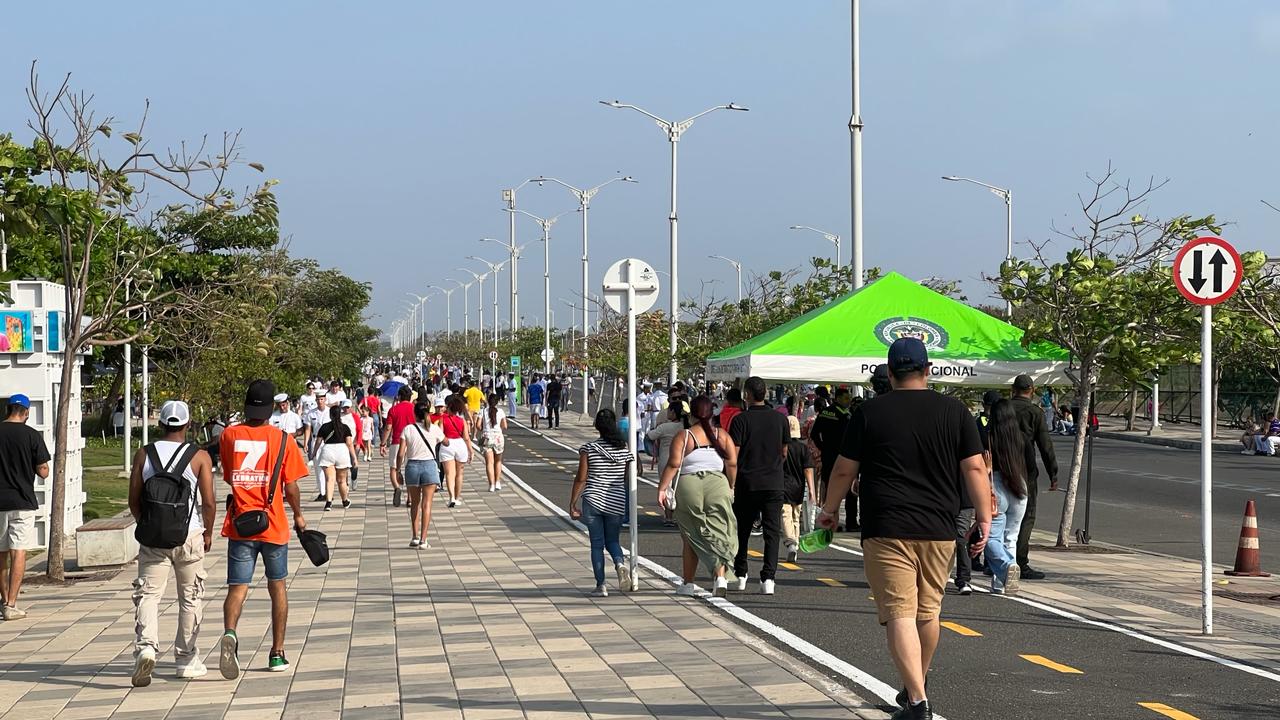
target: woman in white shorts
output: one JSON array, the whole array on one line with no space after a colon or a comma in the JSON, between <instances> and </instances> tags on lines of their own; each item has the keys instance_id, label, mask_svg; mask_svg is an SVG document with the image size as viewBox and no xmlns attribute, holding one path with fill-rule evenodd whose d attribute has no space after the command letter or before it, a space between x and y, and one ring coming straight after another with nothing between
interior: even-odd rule
<instances>
[{"instance_id":1,"label":"woman in white shorts","mask_svg":"<svg viewBox=\"0 0 1280 720\"><path fill-rule=\"evenodd\" d=\"M447 441L439 447L440 464L444 470L446 490L449 496L448 507L452 508L462 504L460 496L463 483L463 472L466 464L470 459L469 445L464 417L465 411L465 400L458 394L450 394L445 400L445 412L436 416Z\"/></svg>"},{"instance_id":2,"label":"woman in white shorts","mask_svg":"<svg viewBox=\"0 0 1280 720\"><path fill-rule=\"evenodd\" d=\"M342 420L342 407L332 407L330 411L330 421L321 426L318 433L321 443L318 454L319 465L325 474L326 482L326 497L324 511L332 510L333 491L335 483L339 486L340 499L344 508L349 508L351 504L349 499L348 474L351 468L359 466L351 430Z\"/></svg>"},{"instance_id":3,"label":"woman in white shorts","mask_svg":"<svg viewBox=\"0 0 1280 720\"><path fill-rule=\"evenodd\" d=\"M501 470L507 424L506 413L499 407L501 398L496 394L490 394L487 401L489 406L482 412L481 423L481 445L484 454L487 478L490 492L495 492L501 489Z\"/></svg>"}]
</instances>

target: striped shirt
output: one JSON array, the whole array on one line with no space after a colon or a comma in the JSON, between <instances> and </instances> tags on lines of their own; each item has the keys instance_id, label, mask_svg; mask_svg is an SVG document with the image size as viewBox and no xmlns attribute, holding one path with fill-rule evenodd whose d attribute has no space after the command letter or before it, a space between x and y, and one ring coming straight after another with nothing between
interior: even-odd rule
<instances>
[{"instance_id":1,"label":"striped shirt","mask_svg":"<svg viewBox=\"0 0 1280 720\"><path fill-rule=\"evenodd\" d=\"M627 447L615 448L600 440L582 445L579 452L586 455L588 464L586 484L581 496L584 502L588 502L600 513L614 515L622 515L627 513L625 487L627 466L630 456Z\"/></svg>"}]
</instances>

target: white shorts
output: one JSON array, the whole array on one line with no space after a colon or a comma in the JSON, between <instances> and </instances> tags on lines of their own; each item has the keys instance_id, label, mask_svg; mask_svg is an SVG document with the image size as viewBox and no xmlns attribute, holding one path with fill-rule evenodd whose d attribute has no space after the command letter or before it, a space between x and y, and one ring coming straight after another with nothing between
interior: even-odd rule
<instances>
[{"instance_id":1,"label":"white shorts","mask_svg":"<svg viewBox=\"0 0 1280 720\"><path fill-rule=\"evenodd\" d=\"M319 461L320 467L333 467L337 469L347 469L351 467L351 457L345 444L326 444L322 446Z\"/></svg>"},{"instance_id":2,"label":"white shorts","mask_svg":"<svg viewBox=\"0 0 1280 720\"><path fill-rule=\"evenodd\" d=\"M36 510L10 510L0 512L0 552L12 550L30 550L38 547L35 529Z\"/></svg>"},{"instance_id":3,"label":"white shorts","mask_svg":"<svg viewBox=\"0 0 1280 720\"><path fill-rule=\"evenodd\" d=\"M468 462L470 458L469 448L465 439L450 439L449 444L439 446L439 457L441 462L452 460L464 463Z\"/></svg>"},{"instance_id":4,"label":"white shorts","mask_svg":"<svg viewBox=\"0 0 1280 720\"><path fill-rule=\"evenodd\" d=\"M530 408L531 410L531 414L536 415L540 417L545 417L545 407L541 404L531 404Z\"/></svg>"}]
</instances>

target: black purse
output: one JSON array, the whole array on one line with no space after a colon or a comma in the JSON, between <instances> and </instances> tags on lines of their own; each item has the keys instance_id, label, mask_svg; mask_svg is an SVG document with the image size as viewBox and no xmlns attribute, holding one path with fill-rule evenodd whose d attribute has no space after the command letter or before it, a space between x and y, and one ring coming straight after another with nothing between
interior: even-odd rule
<instances>
[{"instance_id":1,"label":"black purse","mask_svg":"<svg viewBox=\"0 0 1280 720\"><path fill-rule=\"evenodd\" d=\"M273 504L278 480L282 465L288 439L288 434L281 430L283 439L275 465L270 478L268 496L264 508L235 514L233 524L237 535L242 538L251 538L266 532L269 526L269 511Z\"/></svg>"}]
</instances>

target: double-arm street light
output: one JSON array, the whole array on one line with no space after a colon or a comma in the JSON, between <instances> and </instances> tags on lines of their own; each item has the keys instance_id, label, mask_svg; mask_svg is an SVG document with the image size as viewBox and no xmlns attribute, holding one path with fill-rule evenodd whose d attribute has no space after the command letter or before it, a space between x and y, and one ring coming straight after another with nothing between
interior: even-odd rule
<instances>
[{"instance_id":1,"label":"double-arm street light","mask_svg":"<svg viewBox=\"0 0 1280 720\"><path fill-rule=\"evenodd\" d=\"M438 285L430 285L429 288L438 290L444 293L446 297L446 338L451 340L451 298L452 294L458 288L448 288ZM455 280L447 280L447 282L458 282Z\"/></svg>"},{"instance_id":2,"label":"double-arm street light","mask_svg":"<svg viewBox=\"0 0 1280 720\"><path fill-rule=\"evenodd\" d=\"M446 278L445 282L452 282L458 284L457 290L461 290L464 304L463 312L464 326L464 345L469 345L469 298L467 293L469 289L475 282L466 283L450 278Z\"/></svg>"},{"instance_id":3,"label":"double-arm street light","mask_svg":"<svg viewBox=\"0 0 1280 720\"><path fill-rule=\"evenodd\" d=\"M477 273L467 268L457 268L456 270L468 273L473 277L478 285L477 304L477 310L479 337L479 344L484 345L484 322L483 303L484 299L483 288L484 280L490 273ZM495 278L495 287L496 285L496 276Z\"/></svg>"},{"instance_id":4,"label":"double-arm street light","mask_svg":"<svg viewBox=\"0 0 1280 720\"><path fill-rule=\"evenodd\" d=\"M498 342L499 321L498 314L498 274L501 269L508 261L494 263L477 256L467 256L467 259L478 261L489 267L493 278L493 308L492 323L491 342L495 344Z\"/></svg>"},{"instance_id":5,"label":"double-arm street light","mask_svg":"<svg viewBox=\"0 0 1280 720\"><path fill-rule=\"evenodd\" d=\"M1006 264L1013 259L1012 248L1012 195L1011 190L999 187L967 177L951 176L942 176L943 180L959 182L966 182L986 188L994 194L1002 198L1006 205ZM1006 301L1006 317L1012 318L1012 305L1010 301Z\"/></svg>"},{"instance_id":6,"label":"double-arm street light","mask_svg":"<svg viewBox=\"0 0 1280 720\"><path fill-rule=\"evenodd\" d=\"M749 109L732 103L715 106L681 121L667 121L635 105L603 100L600 103L610 107L632 109L652 119L666 134L669 141L671 153L671 183L669 223L670 247L670 275L671 279L670 298L670 349L669 382L673 384L678 378L677 355L677 339L679 316L677 182L677 150L679 141L684 132L688 130L696 119L717 110L728 110L745 111Z\"/></svg>"},{"instance_id":7,"label":"double-arm street light","mask_svg":"<svg viewBox=\"0 0 1280 720\"><path fill-rule=\"evenodd\" d=\"M549 251L550 229L564 212L550 218L543 218L527 211L513 208L510 212L523 214L535 220L543 230L542 240L544 245L544 351L543 355L544 363L544 372L550 373L550 348L551 312L549 296Z\"/></svg>"},{"instance_id":8,"label":"double-arm street light","mask_svg":"<svg viewBox=\"0 0 1280 720\"><path fill-rule=\"evenodd\" d=\"M740 305L743 299L742 288L742 266L741 262L734 260L722 255L710 255L707 257L714 259L720 259L730 264L735 270L737 278L737 300Z\"/></svg>"},{"instance_id":9,"label":"double-arm street light","mask_svg":"<svg viewBox=\"0 0 1280 720\"><path fill-rule=\"evenodd\" d=\"M519 246L514 244L514 219L512 225L512 241L508 243L493 238L483 237L479 240L493 242L507 249L511 265L510 272L509 318L510 324L510 339L514 340L519 326L520 316L518 312L518 261L522 255L522 251L528 244ZM514 218L514 211L512 207L511 217Z\"/></svg>"},{"instance_id":10,"label":"double-arm street light","mask_svg":"<svg viewBox=\"0 0 1280 720\"><path fill-rule=\"evenodd\" d=\"M416 300L414 311L417 317L417 324L414 329L417 334L416 342L425 346L425 309L422 304L430 297L430 292L426 295L417 295L416 293L406 292L408 296Z\"/></svg>"},{"instance_id":11,"label":"double-arm street light","mask_svg":"<svg viewBox=\"0 0 1280 720\"><path fill-rule=\"evenodd\" d=\"M792 225L789 229L796 230L808 230L820 234L828 241L833 243L835 247L835 255L834 266L838 271L841 267L841 237L837 234L832 233L809 226L805 225Z\"/></svg>"},{"instance_id":12,"label":"double-arm street light","mask_svg":"<svg viewBox=\"0 0 1280 720\"><path fill-rule=\"evenodd\" d=\"M582 292L585 298L588 294L589 281L588 240L588 214L591 201L600 189L614 182L624 182L633 183L637 182L630 176L618 176L589 189L582 190L559 179L551 177L540 176L532 180L539 183L550 182L558 184L568 189L579 200L579 211L582 217ZM582 371L583 413L587 412L588 358L588 338L589 324L587 316L588 310L584 302L582 309L583 316L582 353Z\"/></svg>"}]
</instances>

